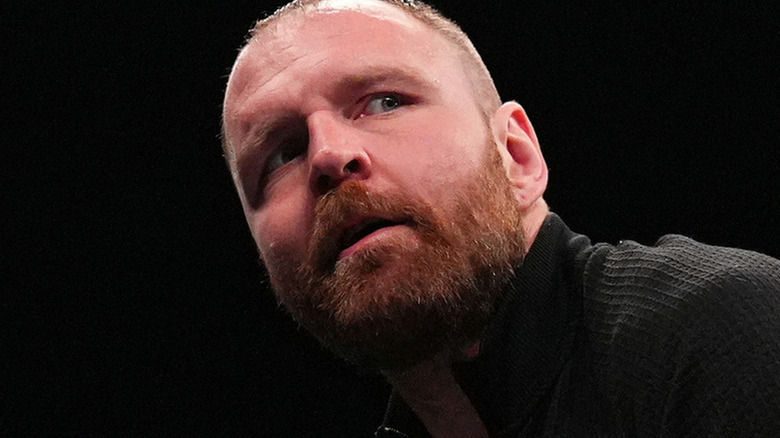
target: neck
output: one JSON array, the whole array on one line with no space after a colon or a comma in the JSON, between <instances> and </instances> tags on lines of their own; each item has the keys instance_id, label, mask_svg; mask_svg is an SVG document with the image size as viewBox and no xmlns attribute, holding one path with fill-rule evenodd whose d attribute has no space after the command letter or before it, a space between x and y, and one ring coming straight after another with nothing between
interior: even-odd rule
<instances>
[{"instance_id":1,"label":"neck","mask_svg":"<svg viewBox=\"0 0 780 438\"><path fill-rule=\"evenodd\" d=\"M539 197L524 213L523 218L523 229L526 247L526 254L535 241L540 229L550 212L549 208L544 199Z\"/></svg>"},{"instance_id":2,"label":"neck","mask_svg":"<svg viewBox=\"0 0 780 438\"><path fill-rule=\"evenodd\" d=\"M419 418L434 438L474 438L488 437L486 429L474 407L453 376L451 368L451 359L447 357L438 357L402 371L385 373L389 382Z\"/></svg>"}]
</instances>

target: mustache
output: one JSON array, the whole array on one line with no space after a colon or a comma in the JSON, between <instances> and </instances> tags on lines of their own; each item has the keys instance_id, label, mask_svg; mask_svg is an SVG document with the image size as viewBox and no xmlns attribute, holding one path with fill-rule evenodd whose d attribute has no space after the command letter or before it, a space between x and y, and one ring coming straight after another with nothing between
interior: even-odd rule
<instances>
[{"instance_id":1,"label":"mustache","mask_svg":"<svg viewBox=\"0 0 780 438\"><path fill-rule=\"evenodd\" d=\"M315 207L314 222L310 239L308 259L309 266L318 269L329 269L334 266L341 250L339 244L346 227L351 221L364 218L378 218L402 221L428 234L438 228L431 207L410 197L408 194L371 192L363 183L356 181L348 181L322 196Z\"/></svg>"}]
</instances>

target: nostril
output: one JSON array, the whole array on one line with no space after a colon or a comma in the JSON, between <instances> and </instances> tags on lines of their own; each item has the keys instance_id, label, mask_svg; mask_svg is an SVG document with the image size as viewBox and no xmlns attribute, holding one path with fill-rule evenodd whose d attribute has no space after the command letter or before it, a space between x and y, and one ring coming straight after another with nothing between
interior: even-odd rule
<instances>
[{"instance_id":1,"label":"nostril","mask_svg":"<svg viewBox=\"0 0 780 438\"><path fill-rule=\"evenodd\" d=\"M353 174L359 172L360 168L360 164L358 160L357 159L353 159L345 165L344 169L346 173L351 174Z\"/></svg>"},{"instance_id":2,"label":"nostril","mask_svg":"<svg viewBox=\"0 0 780 438\"><path fill-rule=\"evenodd\" d=\"M322 195L335 188L345 181L354 178L362 178L368 167L361 159L355 158L348 160L340 161L337 156L322 156L330 159L328 160L322 160L310 170L313 174L310 180L311 187L318 195Z\"/></svg>"},{"instance_id":3,"label":"nostril","mask_svg":"<svg viewBox=\"0 0 780 438\"><path fill-rule=\"evenodd\" d=\"M316 179L316 185L320 193L324 193L331 189L333 185L333 180L329 175L321 174Z\"/></svg>"}]
</instances>

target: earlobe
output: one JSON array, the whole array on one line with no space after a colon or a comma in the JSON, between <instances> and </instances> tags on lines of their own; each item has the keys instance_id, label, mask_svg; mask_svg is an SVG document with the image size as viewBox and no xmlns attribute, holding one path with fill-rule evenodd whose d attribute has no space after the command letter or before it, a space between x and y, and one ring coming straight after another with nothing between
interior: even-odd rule
<instances>
[{"instance_id":1,"label":"earlobe","mask_svg":"<svg viewBox=\"0 0 780 438\"><path fill-rule=\"evenodd\" d=\"M530 121L522 107L515 102L506 102L495 112L493 119L493 131L508 179L515 188L515 194L523 208L529 207L541 198L546 188L548 177L548 171L535 133Z\"/></svg>"}]
</instances>

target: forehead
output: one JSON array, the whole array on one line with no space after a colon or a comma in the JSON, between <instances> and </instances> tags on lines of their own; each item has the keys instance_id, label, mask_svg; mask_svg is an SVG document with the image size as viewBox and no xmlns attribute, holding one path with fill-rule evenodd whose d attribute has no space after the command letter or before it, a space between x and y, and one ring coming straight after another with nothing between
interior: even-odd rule
<instances>
[{"instance_id":1,"label":"forehead","mask_svg":"<svg viewBox=\"0 0 780 438\"><path fill-rule=\"evenodd\" d=\"M430 70L435 59L450 63L454 61L454 45L428 26L398 7L379 1L325 0L316 7L289 11L259 31L240 54L231 73L225 98L226 107L239 96L252 94L264 87L273 87L275 80L290 75L298 67L311 63L308 67L322 67L327 63L342 70L352 67L369 67L373 64L381 64L398 68L418 68Z\"/></svg>"}]
</instances>

